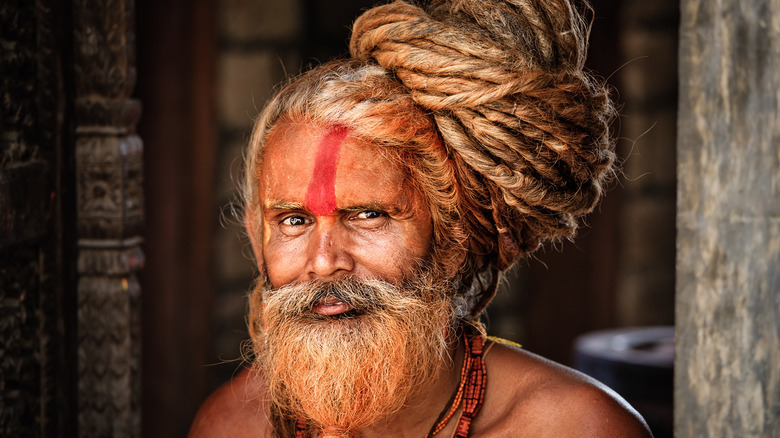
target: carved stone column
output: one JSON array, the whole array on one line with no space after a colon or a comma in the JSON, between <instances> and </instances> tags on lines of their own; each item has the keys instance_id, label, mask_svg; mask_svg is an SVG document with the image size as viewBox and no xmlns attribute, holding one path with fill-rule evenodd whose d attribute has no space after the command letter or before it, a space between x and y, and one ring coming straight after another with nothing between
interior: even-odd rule
<instances>
[{"instance_id":1,"label":"carved stone column","mask_svg":"<svg viewBox=\"0 0 780 438\"><path fill-rule=\"evenodd\" d=\"M77 191L78 271L78 384L79 435L84 436L106 436L121 437L140 436L139 375L140 358L138 304L140 290L136 275L143 263L143 254L140 248L143 216L142 169L142 143L134 130L140 116L140 103L129 98L135 83L133 9L133 0L75 0L73 4Z\"/></svg>"}]
</instances>

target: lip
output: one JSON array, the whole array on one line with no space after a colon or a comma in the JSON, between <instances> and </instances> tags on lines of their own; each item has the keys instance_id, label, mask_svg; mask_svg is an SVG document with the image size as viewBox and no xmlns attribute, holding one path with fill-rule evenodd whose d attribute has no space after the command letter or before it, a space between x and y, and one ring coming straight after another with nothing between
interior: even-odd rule
<instances>
[{"instance_id":1,"label":"lip","mask_svg":"<svg viewBox=\"0 0 780 438\"><path fill-rule=\"evenodd\" d=\"M332 316L344 313L350 310L351 308L348 304L332 296L328 296L318 301L313 308L313 311L318 314L325 316Z\"/></svg>"}]
</instances>

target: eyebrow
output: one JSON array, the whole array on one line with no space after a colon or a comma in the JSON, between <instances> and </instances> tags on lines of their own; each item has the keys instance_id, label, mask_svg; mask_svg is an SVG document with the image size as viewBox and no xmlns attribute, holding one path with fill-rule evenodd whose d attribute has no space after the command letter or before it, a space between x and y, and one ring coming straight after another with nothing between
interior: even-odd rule
<instances>
[{"instance_id":1,"label":"eyebrow","mask_svg":"<svg viewBox=\"0 0 780 438\"><path fill-rule=\"evenodd\" d=\"M356 205L338 209L339 211L348 212L357 212L369 210L387 212L387 213L396 214L403 209L396 206L390 206L384 203L378 202L368 202L370 203L360 204Z\"/></svg>"},{"instance_id":2,"label":"eyebrow","mask_svg":"<svg viewBox=\"0 0 780 438\"><path fill-rule=\"evenodd\" d=\"M368 202L370 203L359 204L342 208L338 208L335 212L357 212L369 210L381 211L392 214L400 214L408 210L405 205L401 206L392 206L379 202ZM302 202L278 201L272 201L267 203L264 207L265 210L291 210L310 211Z\"/></svg>"},{"instance_id":3,"label":"eyebrow","mask_svg":"<svg viewBox=\"0 0 780 438\"><path fill-rule=\"evenodd\" d=\"M275 201L266 203L263 209L270 210L306 210L306 209L303 203L297 202Z\"/></svg>"}]
</instances>

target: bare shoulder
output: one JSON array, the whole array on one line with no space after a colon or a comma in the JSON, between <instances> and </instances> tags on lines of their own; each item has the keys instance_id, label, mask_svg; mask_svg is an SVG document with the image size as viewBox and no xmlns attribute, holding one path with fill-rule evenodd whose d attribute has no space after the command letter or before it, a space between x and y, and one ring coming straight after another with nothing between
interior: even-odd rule
<instances>
[{"instance_id":1,"label":"bare shoulder","mask_svg":"<svg viewBox=\"0 0 780 438\"><path fill-rule=\"evenodd\" d=\"M513 346L496 344L486 358L488 385L482 410L475 421L474 428L475 436L499 436L568 437L607 437L646 438L652 436L641 416L616 393L599 382L576 371Z\"/></svg>"},{"instance_id":2,"label":"bare shoulder","mask_svg":"<svg viewBox=\"0 0 780 438\"><path fill-rule=\"evenodd\" d=\"M246 368L234 378L214 392L201 406L190 429L189 438L248 437L267 437L271 436L265 405L262 400L263 384L258 376Z\"/></svg>"}]
</instances>

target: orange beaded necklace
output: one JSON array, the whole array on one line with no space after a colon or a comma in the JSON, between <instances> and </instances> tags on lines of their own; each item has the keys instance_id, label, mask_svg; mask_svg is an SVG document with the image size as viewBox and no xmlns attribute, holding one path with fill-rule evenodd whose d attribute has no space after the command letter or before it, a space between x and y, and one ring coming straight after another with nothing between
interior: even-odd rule
<instances>
[{"instance_id":1,"label":"orange beaded necklace","mask_svg":"<svg viewBox=\"0 0 780 438\"><path fill-rule=\"evenodd\" d=\"M470 424L483 402L486 383L486 375L483 357L483 337L478 333L464 336L465 349L459 384L448 409L434 425L434 426L424 438L430 438L443 430L463 402L464 406L456 431L456 437L468 437Z\"/></svg>"}]
</instances>

